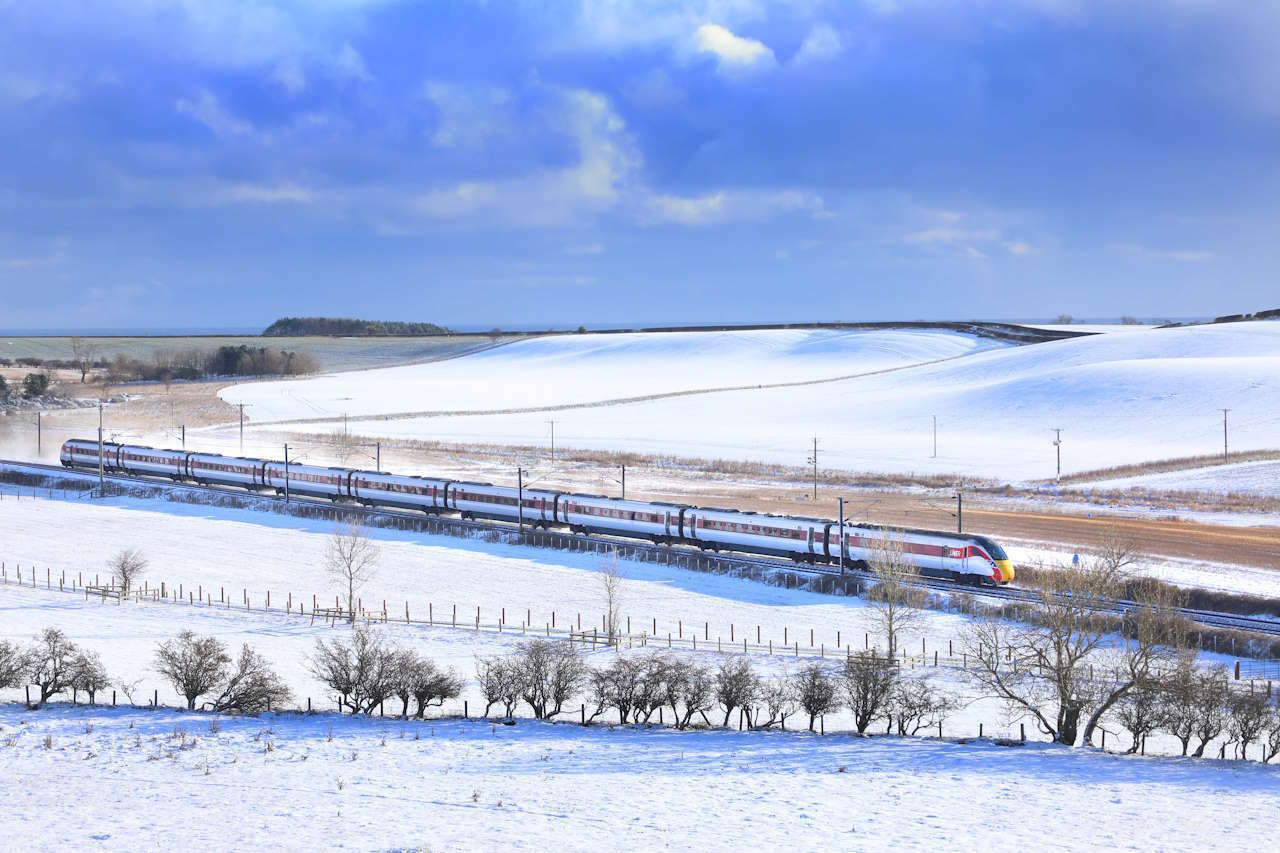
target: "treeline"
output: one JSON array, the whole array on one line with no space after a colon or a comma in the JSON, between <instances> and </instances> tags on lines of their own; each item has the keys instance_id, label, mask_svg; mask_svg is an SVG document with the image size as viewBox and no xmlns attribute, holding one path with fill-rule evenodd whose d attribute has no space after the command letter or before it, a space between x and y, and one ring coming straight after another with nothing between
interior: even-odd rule
<instances>
[{"instance_id":1,"label":"treeline","mask_svg":"<svg viewBox=\"0 0 1280 853\"><path fill-rule=\"evenodd\" d=\"M212 350L193 348L157 350L148 358L141 358L122 353L109 357L100 356L87 348L71 360L24 357L15 362L21 366L38 368L46 372L27 376L44 385L34 392L43 393L50 383L49 370L79 370L82 383L87 381L92 371L110 383L141 381L164 382L178 380L195 380L218 376L289 376L316 373L320 367L318 359L310 352L293 352L275 348L225 345ZM0 358L0 366L10 366L10 360ZM24 380L24 393L31 394Z\"/></svg>"},{"instance_id":2,"label":"treeline","mask_svg":"<svg viewBox=\"0 0 1280 853\"><path fill-rule=\"evenodd\" d=\"M262 334L267 337L298 336L356 336L361 337L438 335L451 333L448 328L431 323L394 321L374 321L349 318L303 317L285 317L273 322Z\"/></svg>"}]
</instances>

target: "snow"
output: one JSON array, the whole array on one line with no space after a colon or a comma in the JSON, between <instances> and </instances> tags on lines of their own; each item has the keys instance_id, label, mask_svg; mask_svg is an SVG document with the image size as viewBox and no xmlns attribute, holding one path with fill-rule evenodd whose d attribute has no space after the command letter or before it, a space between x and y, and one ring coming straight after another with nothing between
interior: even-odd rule
<instances>
[{"instance_id":1,"label":"snow","mask_svg":"<svg viewBox=\"0 0 1280 853\"><path fill-rule=\"evenodd\" d=\"M695 357L676 336L613 347L574 337L531 341L441 363L395 369L396 382L376 382L366 373L281 383L240 385L223 393L227 400L253 402L255 419L321 417L339 412L411 413L419 405L432 411L499 409L528 404L570 404L683 389L861 373L870 375L805 386L725 391L556 411L556 440L563 446L802 464L812 436L818 435L823 466L880 472L957 473L1018 481L1055 476L1054 428L1062 428L1062 473L1203 453L1221 446L1221 407L1231 408L1233 449L1273 447L1280 422L1280 322L1130 331L1018 347L988 346L957 335L934 332L847 333L821 357L798 345L778 347L768 359L740 359L708 337ZM462 442L544 444L548 435L547 411L387 419L353 424L360 434ZM931 459L933 416L938 422L938 456ZM924 363L889 372L870 371L914 360ZM337 421L307 427L327 433Z\"/></svg>"},{"instance_id":2,"label":"snow","mask_svg":"<svg viewBox=\"0 0 1280 853\"><path fill-rule=\"evenodd\" d=\"M500 411L505 409L570 405L702 389L823 379L943 359L1000 346L996 341L956 333L906 330L854 331L800 329L778 330L561 335L515 342L460 359L292 381L235 385L220 392L226 402L251 406L254 422L299 418L357 416L412 412Z\"/></svg>"},{"instance_id":3,"label":"snow","mask_svg":"<svg viewBox=\"0 0 1280 853\"><path fill-rule=\"evenodd\" d=\"M6 795L6 844L15 849L48 845L124 849L152 846L221 850L269 848L456 849L520 848L567 850L670 848L707 850L776 849L1116 849L1262 849L1273 826L1277 778L1274 767L1128 758L1057 749L789 733L680 733L664 730L615 730L523 722L511 728L457 720L405 724L375 719L283 716L220 720L221 731L211 732L209 717L178 713L54 708L33 715L5 705L0 708L0 734L17 733L15 746L0 750L0 774L25 781Z\"/></svg>"},{"instance_id":4,"label":"snow","mask_svg":"<svg viewBox=\"0 0 1280 853\"><path fill-rule=\"evenodd\" d=\"M13 689L0 695L0 775L25 781L6 800L6 847L91 844L114 848L157 844L218 850L268 846L377 848L519 846L565 850L656 846L738 851L745 837L761 848L936 849L939 845L1023 849L1259 847L1270 825L1280 778L1274 765L1128 756L1027 744L1019 749L925 738L851 737L846 713L828 716L825 737L797 732L683 732L520 722L512 727L459 719L461 701L441 709L447 718L421 722L287 714L221 719L213 732L208 714L59 706L26 713ZM51 624L100 654L116 681L138 682L138 702L158 691L162 705L178 700L151 669L155 645L183 629L255 646L293 688L299 705L332 707L305 664L316 638L339 636L347 629L280 612L285 589L304 601L331 588L320 565L328 524L281 515L133 498L97 502L9 497L0 504L0 539L8 582L0 586L0 639L24 641ZM387 598L392 619L378 630L465 675L470 713L481 708L473 677L475 656L513 650L527 607L538 625L557 609L561 624L581 612L588 623L600 605L597 556L374 529L381 552L373 599ZM834 645L836 630L859 639L870 627L863 602L624 560L623 613L650 627L725 636L731 625L780 640L783 631ZM151 561L147 582L226 587L234 607L151 602L121 604L57 590L57 576L101 569L108 555L125 546L139 547ZM946 736L1016 734L1018 723L995 701L977 696L959 668L925 668L965 704L946 721ZM402 599L409 599L416 620L434 600L438 619L453 601L468 620L480 604L486 630L396 623ZM930 612L919 629L931 651L960 636L962 617ZM780 650L751 657L762 676L781 678L797 661ZM15 561L38 567L38 587L14 585ZM1058 835L1063 806L1090 817ZM586 650L592 664L642 650ZM712 666L721 659L707 642L695 654ZM500 608L507 607L507 631L493 630ZM1168 752L1171 744L1152 737L1148 750ZM265 589L273 589L271 611L262 609ZM241 607L240 588L248 589L252 608Z\"/></svg>"},{"instance_id":5,"label":"snow","mask_svg":"<svg viewBox=\"0 0 1280 853\"><path fill-rule=\"evenodd\" d=\"M1273 497L1280 497L1280 460L1257 461L1233 463L1096 481L1073 487L1086 490L1135 489L1166 490L1174 489Z\"/></svg>"}]
</instances>

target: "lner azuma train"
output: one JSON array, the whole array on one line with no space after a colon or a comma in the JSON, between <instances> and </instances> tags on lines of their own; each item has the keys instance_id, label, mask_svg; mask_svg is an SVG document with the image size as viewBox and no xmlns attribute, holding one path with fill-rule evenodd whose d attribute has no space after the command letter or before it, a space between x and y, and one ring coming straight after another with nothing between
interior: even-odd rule
<instances>
[{"instance_id":1,"label":"lner azuma train","mask_svg":"<svg viewBox=\"0 0 1280 853\"><path fill-rule=\"evenodd\" d=\"M702 548L790 558L798 562L832 564L840 562L840 523L826 519L777 515L668 503L637 501L540 489L523 489L436 478L310 465L104 442L101 465L106 472L283 493L286 488L295 495L361 503L368 506L456 514L469 519L492 519L588 534L605 534ZM903 557L923 574L977 584L1006 584L1015 577L1007 552L986 536L846 523L843 543L846 565L866 565L890 538L901 545ZM66 468L99 469L99 442L88 440L69 440L61 448L61 461Z\"/></svg>"}]
</instances>

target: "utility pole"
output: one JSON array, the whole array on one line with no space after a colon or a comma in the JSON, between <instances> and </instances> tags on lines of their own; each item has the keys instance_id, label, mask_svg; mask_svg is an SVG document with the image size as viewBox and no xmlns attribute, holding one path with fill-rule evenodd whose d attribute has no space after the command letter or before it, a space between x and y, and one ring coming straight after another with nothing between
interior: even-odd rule
<instances>
[{"instance_id":1,"label":"utility pole","mask_svg":"<svg viewBox=\"0 0 1280 853\"><path fill-rule=\"evenodd\" d=\"M181 424L181 447L185 452L185 424Z\"/></svg>"},{"instance_id":2,"label":"utility pole","mask_svg":"<svg viewBox=\"0 0 1280 853\"><path fill-rule=\"evenodd\" d=\"M244 403L239 403L239 434L240 454L243 455L244 451L243 443L244 435Z\"/></svg>"},{"instance_id":3,"label":"utility pole","mask_svg":"<svg viewBox=\"0 0 1280 853\"><path fill-rule=\"evenodd\" d=\"M1223 450L1224 462L1228 461L1228 431L1227 414L1230 410L1227 408L1222 408L1221 410L1223 414Z\"/></svg>"},{"instance_id":4,"label":"utility pole","mask_svg":"<svg viewBox=\"0 0 1280 853\"><path fill-rule=\"evenodd\" d=\"M933 449L932 458L937 458L937 418L935 414L932 419L933 421Z\"/></svg>"},{"instance_id":5,"label":"utility pole","mask_svg":"<svg viewBox=\"0 0 1280 853\"><path fill-rule=\"evenodd\" d=\"M840 573L843 577L845 573L844 557L845 553L845 542L844 529L845 515L843 509L843 497L838 497L838 504L839 526L839 565Z\"/></svg>"},{"instance_id":6,"label":"utility pole","mask_svg":"<svg viewBox=\"0 0 1280 853\"><path fill-rule=\"evenodd\" d=\"M380 453L380 441L375 443L376 451L376 461L375 466L377 471L381 472Z\"/></svg>"},{"instance_id":7,"label":"utility pole","mask_svg":"<svg viewBox=\"0 0 1280 853\"><path fill-rule=\"evenodd\" d=\"M621 499L625 500L626 478L626 467L624 463L621 467Z\"/></svg>"},{"instance_id":8,"label":"utility pole","mask_svg":"<svg viewBox=\"0 0 1280 853\"><path fill-rule=\"evenodd\" d=\"M807 461L813 465L813 500L817 501L818 489L818 436L813 436L813 447L812 456Z\"/></svg>"},{"instance_id":9,"label":"utility pole","mask_svg":"<svg viewBox=\"0 0 1280 853\"><path fill-rule=\"evenodd\" d=\"M1056 437L1052 444L1056 447L1057 461L1057 467L1056 480L1060 482L1061 474L1061 435L1062 429L1058 428L1053 428Z\"/></svg>"},{"instance_id":10,"label":"utility pole","mask_svg":"<svg viewBox=\"0 0 1280 853\"><path fill-rule=\"evenodd\" d=\"M285 485L285 502L288 503L290 499L289 482L289 465L288 444L285 442L284 447Z\"/></svg>"},{"instance_id":11,"label":"utility pole","mask_svg":"<svg viewBox=\"0 0 1280 853\"><path fill-rule=\"evenodd\" d=\"M550 428L550 438L551 460L553 463L555 460L555 420L549 420Z\"/></svg>"},{"instance_id":12,"label":"utility pole","mask_svg":"<svg viewBox=\"0 0 1280 853\"><path fill-rule=\"evenodd\" d=\"M957 533L963 533L963 511L962 492L957 491L956 495L957 503Z\"/></svg>"},{"instance_id":13,"label":"utility pole","mask_svg":"<svg viewBox=\"0 0 1280 853\"><path fill-rule=\"evenodd\" d=\"M100 498L104 496L104 464L103 455L104 451L103 442L103 404L100 399L99 404L98 451L99 494Z\"/></svg>"},{"instance_id":14,"label":"utility pole","mask_svg":"<svg viewBox=\"0 0 1280 853\"><path fill-rule=\"evenodd\" d=\"M522 535L523 529L523 473L522 468L518 467L517 471L518 477L518 530Z\"/></svg>"}]
</instances>

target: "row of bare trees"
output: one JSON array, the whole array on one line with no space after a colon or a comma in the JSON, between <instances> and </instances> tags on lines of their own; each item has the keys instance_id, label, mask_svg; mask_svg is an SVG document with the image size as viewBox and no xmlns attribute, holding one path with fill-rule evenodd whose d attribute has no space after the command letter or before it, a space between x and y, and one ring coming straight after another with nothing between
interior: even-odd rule
<instances>
[{"instance_id":1,"label":"row of bare trees","mask_svg":"<svg viewBox=\"0 0 1280 853\"><path fill-rule=\"evenodd\" d=\"M804 713L811 731L820 717L846 708L851 711L860 734L879 718L905 734L916 734L922 727L934 725L957 706L954 699L938 690L928 677L904 678L895 662L871 652L853 654L841 665L812 663L780 678L760 677L744 655L731 658L714 667L670 654L618 656L602 667L591 667L574 645L542 639L521 643L514 655L481 657L477 661L477 677L487 716L495 706L509 719L523 702L538 720L555 718L574 697L586 696L584 715L592 722L610 711L624 724L648 724L669 708L673 726L684 730L699 719L706 725L729 725L735 710L752 729L784 728L789 717Z\"/></svg>"},{"instance_id":2,"label":"row of bare trees","mask_svg":"<svg viewBox=\"0 0 1280 853\"><path fill-rule=\"evenodd\" d=\"M355 627L347 638L317 641L309 662L310 671L316 678L335 692L339 698L340 708L354 714L371 714L390 699L399 698L404 719L409 716L412 701L414 717L421 719L429 707L442 705L446 700L459 697L464 685L460 676L451 669L442 669L431 660L410 649L390 644L380 632L363 627Z\"/></svg>"},{"instance_id":3,"label":"row of bare trees","mask_svg":"<svg viewBox=\"0 0 1280 853\"><path fill-rule=\"evenodd\" d=\"M50 627L43 630L33 642L24 645L0 640L0 689L30 685L38 688L40 706L56 695L70 692L74 700L82 690L87 694L91 703L95 701L96 694L109 686L110 681L100 657L96 652L82 648L68 639L60 629Z\"/></svg>"}]
</instances>

